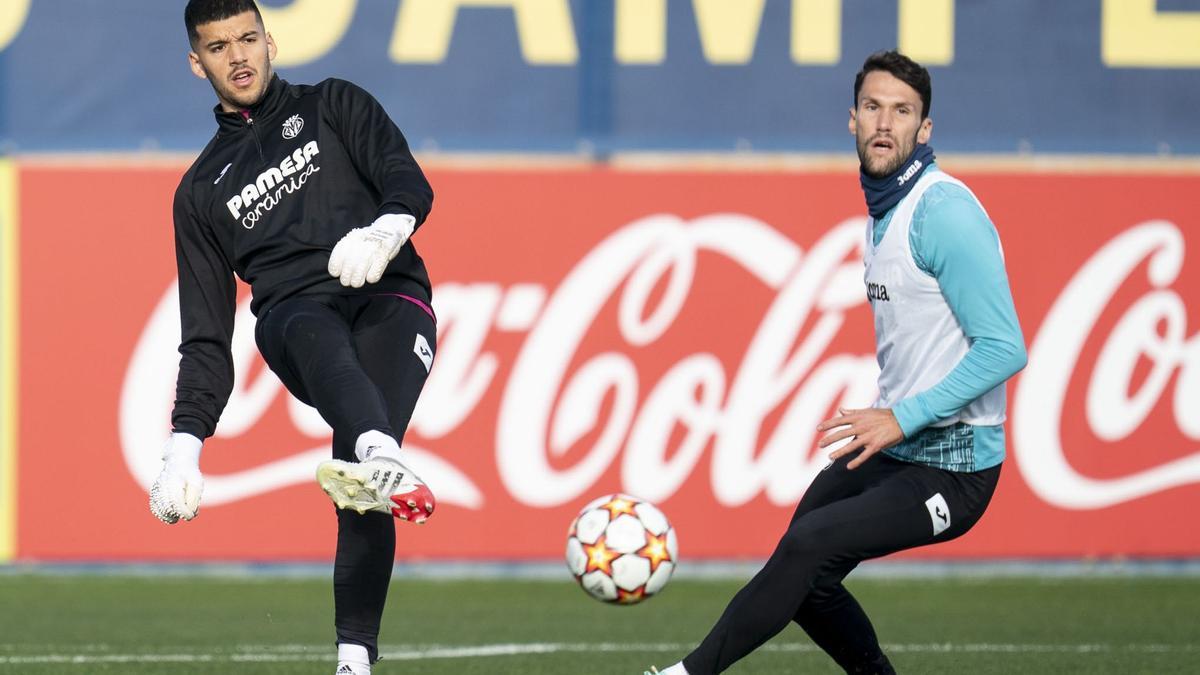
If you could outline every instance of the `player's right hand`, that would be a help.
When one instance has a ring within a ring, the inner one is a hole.
[[[173,433],[163,448],[163,468],[150,490],[149,503],[151,513],[166,524],[174,524],[181,519],[190,520],[197,516],[203,487],[203,478],[198,466],[199,457],[202,441],[194,436],[184,433]]]

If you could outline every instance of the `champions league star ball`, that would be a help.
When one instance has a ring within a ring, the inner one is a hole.
[[[677,536],[664,514],[651,503],[623,494],[613,494],[595,500],[584,507],[569,527],[566,551],[566,561],[571,574],[591,597],[605,602],[621,604],[635,604],[661,591],[673,573],[678,559]]]

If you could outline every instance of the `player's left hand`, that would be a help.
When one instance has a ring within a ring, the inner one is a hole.
[[[336,244],[331,253],[328,265],[330,275],[338,278],[343,286],[361,287],[366,283],[375,283],[379,281],[388,263],[396,256],[415,228],[415,218],[407,214],[386,214],[381,216],[369,227],[353,229]]]
[[[820,432],[835,430],[823,437],[818,443],[818,447],[825,448],[844,439],[852,439],[848,443],[829,454],[831,462],[858,450],[858,455],[847,464],[847,469],[855,469],[875,454],[904,440],[904,434],[891,409],[883,408],[853,409],[838,409],[838,415],[819,424],[817,428]]]

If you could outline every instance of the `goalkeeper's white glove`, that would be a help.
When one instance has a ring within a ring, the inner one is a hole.
[[[164,465],[149,493],[150,510],[159,519],[168,524],[176,523],[179,519],[190,520],[197,516],[203,487],[203,478],[199,470],[198,464],[202,441],[194,436],[184,433],[173,433],[164,446],[163,453]]]
[[[352,229],[334,246],[329,260],[328,271],[333,277],[338,277],[343,286],[361,287],[366,283],[379,282],[387,265],[396,255],[415,229],[415,218],[407,214],[385,214],[376,219],[370,227]]]

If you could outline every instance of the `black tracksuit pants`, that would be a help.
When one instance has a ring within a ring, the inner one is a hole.
[[[381,430],[401,442],[428,372],[415,347],[419,333],[432,351],[436,346],[435,320],[425,306],[394,295],[314,295],[289,298],[272,307],[256,324],[256,342],[267,364],[295,397],[316,408],[333,429],[333,458],[354,462],[357,437],[368,430]],[[372,661],[377,659],[377,639],[394,561],[396,536],[392,515],[336,510],[338,531],[334,573],[335,625],[338,642],[365,645]]]
[[[879,453],[854,470],[845,469],[852,456],[843,457],[819,474],[800,501],[789,526],[764,568],[736,594],[703,642],[683,660],[690,675],[720,674],[794,621],[848,673],[894,673],[863,610],[841,582],[861,561],[909,548],[950,540],[967,532],[982,516],[998,481],[1000,466],[970,473],[954,472],[903,462]]]

